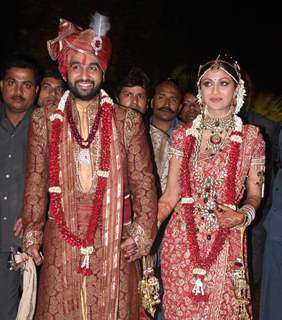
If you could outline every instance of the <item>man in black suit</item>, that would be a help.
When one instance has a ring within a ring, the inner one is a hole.
[[[256,219],[249,228],[248,232],[249,242],[249,252],[250,282],[254,304],[254,320],[257,317],[262,273],[263,259],[266,235],[265,229],[263,225],[265,219],[272,205],[272,199],[271,195],[273,182],[276,173],[278,169],[279,161],[279,137],[281,126],[277,123],[265,117],[258,113],[251,110],[254,102],[254,89],[249,74],[245,74],[245,79],[247,91],[247,95],[246,102],[240,113],[244,123],[255,125],[259,127],[265,141],[266,151],[265,153],[266,157],[265,184],[264,196],[260,208],[256,213]]]
[[[20,273],[9,270],[8,265],[9,253],[11,246],[17,250],[21,245],[20,240],[22,233],[22,228],[21,213],[23,202],[24,181],[29,120],[33,109],[40,82],[40,72],[37,64],[33,59],[23,56],[11,56],[2,66],[2,70],[0,84],[3,102],[0,108],[0,320],[14,320],[16,317],[20,295]]]

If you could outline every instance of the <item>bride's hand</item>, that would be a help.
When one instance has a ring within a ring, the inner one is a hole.
[[[233,210],[230,208],[226,206],[218,204],[218,206],[215,212],[217,216],[218,222],[221,228],[231,228],[239,225],[243,223],[245,219],[244,213]]]

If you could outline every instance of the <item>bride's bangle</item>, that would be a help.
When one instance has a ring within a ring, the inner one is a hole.
[[[245,220],[244,221],[241,225],[241,226],[243,225],[247,227],[248,226],[249,226],[254,219],[255,217],[255,208],[252,206],[248,204],[244,204],[238,211],[238,212],[242,212],[245,216]]]

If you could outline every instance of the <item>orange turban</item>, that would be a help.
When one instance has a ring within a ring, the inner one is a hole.
[[[62,77],[66,80],[67,69],[71,56],[78,52],[94,55],[98,58],[100,66],[104,72],[107,70],[111,57],[112,47],[110,38],[106,36],[106,33],[109,29],[109,22],[104,23],[103,20],[108,18],[97,13],[93,17],[94,19],[98,17],[98,23],[93,21],[90,26],[91,28],[84,30],[80,27],[64,19],[60,19],[58,37],[52,40],[47,40],[47,46],[50,57],[54,60],[58,60],[58,67]],[[95,30],[97,30],[105,29],[101,34]],[[102,25],[102,28],[99,26]]]

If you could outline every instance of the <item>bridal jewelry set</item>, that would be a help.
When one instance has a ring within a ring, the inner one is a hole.
[[[223,148],[224,142],[227,135],[234,127],[234,119],[233,115],[229,110],[228,114],[221,118],[212,118],[208,113],[205,117],[203,121],[203,129],[206,130],[211,130],[211,134],[208,140],[207,141],[206,150],[209,154],[214,155]],[[232,110],[233,108],[229,109]]]

